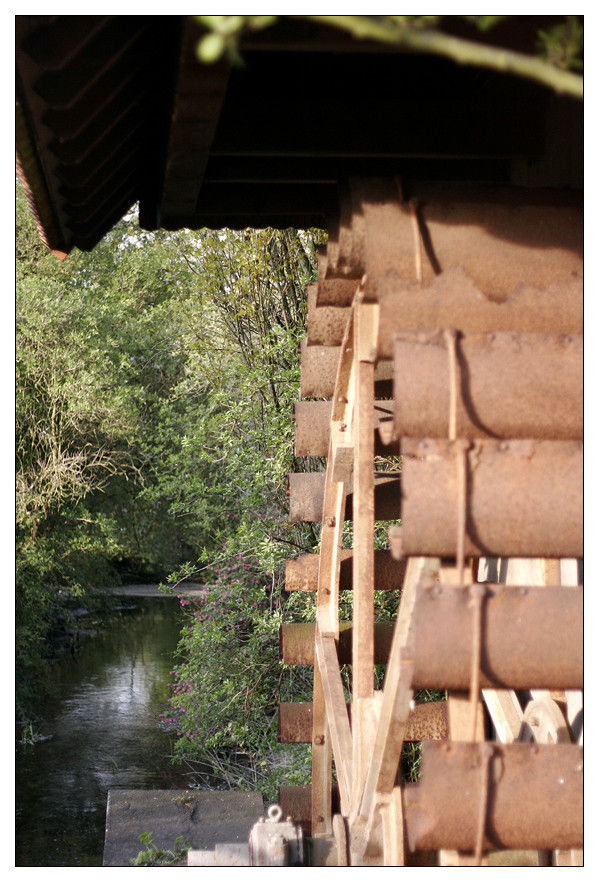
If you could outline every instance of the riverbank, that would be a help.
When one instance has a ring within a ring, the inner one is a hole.
[[[158,584],[138,584],[134,585],[127,585],[109,589],[105,592],[113,595],[135,597],[164,597],[169,595],[161,591]],[[192,596],[196,596],[200,595],[205,586],[200,583],[187,582],[179,585],[173,593],[175,597],[180,594],[186,594]]]

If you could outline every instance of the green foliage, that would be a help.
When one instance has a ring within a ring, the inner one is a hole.
[[[577,16],[566,16],[565,22],[554,26],[547,31],[538,31],[539,42],[538,46],[539,54],[554,66],[562,69],[583,70],[582,55],[583,51],[584,29]]]
[[[316,276],[315,233],[264,231],[204,231],[178,242],[171,259],[184,261],[197,275],[186,303],[185,328],[191,349],[190,370],[181,388],[187,396],[203,396],[207,404],[203,419],[188,426],[177,463],[189,462],[174,505],[181,515],[213,526],[210,538],[196,558],[171,575],[165,590],[186,578],[201,578],[207,586],[199,599],[180,598],[190,617],[179,647],[180,664],[175,667],[172,711],[166,720],[180,735],[174,752],[179,762],[210,761],[219,787],[260,788],[267,799],[275,800],[282,773],[287,782],[302,783],[309,769],[309,750],[277,745],[277,713],[279,701],[311,696],[311,678],[303,671],[282,668],[278,655],[279,628],[284,619],[307,612],[284,594],[284,564],[290,554],[312,549],[316,538],[313,529],[288,523],[287,474],[309,465],[294,458],[292,406],[299,393],[299,339],[305,332],[306,310],[305,285]]]
[[[519,76],[536,80],[558,91],[582,98],[583,90],[582,78],[570,71],[582,69],[582,47],[583,27],[575,16],[566,16],[566,23],[555,26],[548,32],[539,31],[539,57],[532,56],[472,40],[465,40],[443,31],[444,16],[372,16],[311,15],[307,16],[293,16],[326,25],[350,33],[354,38],[371,40],[404,47],[411,50],[437,54],[462,64],[471,64],[504,72],[509,71]],[[245,30],[260,29],[276,23],[279,16],[195,16],[209,32],[198,42],[197,57],[205,63],[213,63],[226,54],[232,64],[244,64],[238,46]],[[462,16],[483,34],[510,16]]]
[[[182,341],[179,284],[185,289],[185,268],[178,267],[176,281],[167,258],[169,236],[140,234],[126,217],[90,255],[74,253],[62,264],[43,248],[22,189],[16,186],[16,601],[17,713],[27,720],[44,679],[48,638],[57,618],[68,616],[69,604],[94,589],[116,583],[123,576],[165,574],[193,550],[190,536],[198,537],[197,525],[170,511],[174,493],[165,476],[181,446],[181,424],[200,419],[202,402],[184,399],[176,391],[186,372],[187,354]]]
[[[282,770],[288,783],[300,771],[307,772],[307,752],[277,744],[278,701],[309,699],[312,683],[304,671],[282,667],[279,660],[278,643],[279,631],[284,615],[284,601],[280,591],[273,588],[272,574],[265,574],[256,560],[240,556],[213,570],[212,578],[199,597],[181,596],[180,601],[188,616],[179,648],[180,663],[173,668],[173,693],[170,714],[165,717],[165,723],[174,727],[179,738],[175,747],[176,760],[210,761],[221,784],[236,789],[261,789],[266,799],[275,800]]]
[[[135,859],[130,859],[131,866],[172,866],[180,862],[187,854],[191,847],[190,843],[185,843],[183,835],[176,838],[172,849],[162,849],[157,846],[154,841],[152,832],[146,832],[139,835],[139,841],[147,848],[140,851]]]

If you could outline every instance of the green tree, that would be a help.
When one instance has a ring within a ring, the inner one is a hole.
[[[21,716],[29,712],[46,648],[44,639],[69,600],[128,576],[152,573],[161,577],[193,550],[186,541],[189,524],[170,513],[169,487],[158,488],[162,456],[171,457],[180,445],[178,420],[187,418],[197,402],[187,402],[172,394],[185,375],[187,356],[181,335],[180,292],[160,244],[169,236],[140,234],[127,218],[90,255],[74,253],[63,265],[42,248],[22,190],[17,186],[16,295],[16,598],[18,707]]]
[[[287,474],[305,466],[294,459],[292,407],[299,394],[299,339],[306,333],[306,284],[316,277],[318,232],[266,231],[206,231],[171,244],[196,275],[185,318],[193,366],[186,381],[188,393],[195,389],[209,401],[209,411],[185,438],[186,450],[200,469],[180,484],[180,510],[198,517],[206,510],[217,514],[214,533],[199,558],[173,575],[171,581],[199,572],[206,586],[198,600],[180,599],[190,615],[179,646],[180,663],[174,668],[174,692],[169,720],[180,736],[175,749],[178,760],[209,760],[231,787],[260,787],[267,798],[274,798],[283,768],[286,780],[299,782],[308,771],[308,752],[276,744],[278,701],[310,696],[311,677],[300,670],[285,669],[278,659],[278,636],[282,620],[307,612],[294,607],[305,598],[288,598],[284,592],[284,565],[290,554],[312,549],[319,538],[308,525],[289,525],[286,492]],[[217,467],[215,482],[207,486],[204,477],[210,466]]]

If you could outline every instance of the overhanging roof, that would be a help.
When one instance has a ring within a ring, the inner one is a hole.
[[[276,26],[246,38],[240,47],[246,66],[233,69],[226,60],[207,67],[195,59],[195,47],[201,31],[192,18],[179,16],[16,16],[18,165],[44,241],[55,251],[88,250],[138,201],[141,225],[148,229],[162,228],[323,226],[337,203],[337,182],[345,177],[401,175],[404,181],[428,180],[511,183],[516,164],[546,169],[528,182],[537,185],[576,184],[580,176],[573,154],[582,124],[582,107],[572,99],[557,99],[543,87],[505,75],[458,65],[438,57],[402,53],[352,39],[333,30],[286,18]],[[519,15],[516,30],[497,35],[521,49],[530,49],[539,21]],[[541,157],[558,147],[573,165],[571,180],[550,177]]]

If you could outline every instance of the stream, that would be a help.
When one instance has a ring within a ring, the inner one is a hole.
[[[180,605],[175,597],[123,597],[123,609],[94,636],[81,638],[81,650],[51,665],[51,676],[58,689],[58,696],[40,710],[41,720],[34,724],[34,732],[51,738],[28,746],[16,741],[16,866],[102,866],[107,795],[109,789],[169,789],[186,787],[185,768],[169,764],[175,735],[161,727],[161,714],[166,713],[174,651],[182,628]]]

